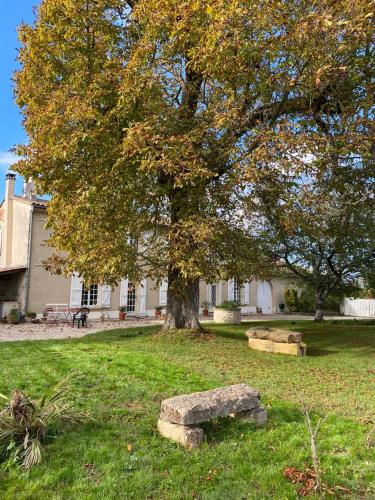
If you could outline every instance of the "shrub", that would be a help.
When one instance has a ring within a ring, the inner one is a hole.
[[[314,312],[315,310],[315,294],[313,290],[309,288],[304,288],[302,291],[300,296],[298,300],[298,310],[302,312]]]
[[[26,317],[30,319],[35,319],[37,316],[38,315],[34,312],[27,312]]]
[[[238,302],[225,300],[221,305],[215,307],[229,310],[234,310],[239,308],[240,306],[240,304]]]
[[[22,317],[21,313],[22,312],[17,309],[11,309],[8,315],[7,316],[7,322],[11,324],[18,324],[20,321]]]
[[[6,405],[0,412],[0,459],[4,460],[13,455],[15,459],[20,462],[23,469],[27,470],[41,462],[42,456],[42,445],[45,440],[47,431],[56,426],[62,430],[74,423],[86,420],[87,416],[74,410],[73,404],[69,402],[67,397],[70,391],[70,382],[73,376],[69,375],[51,389],[43,394],[39,400],[33,400],[20,390],[15,389],[10,399],[0,393],[1,398],[7,401]]]
[[[298,291],[295,289],[291,289],[291,288],[285,290],[285,303],[287,307],[290,312],[294,312],[298,311],[298,305],[299,307],[298,300]]]

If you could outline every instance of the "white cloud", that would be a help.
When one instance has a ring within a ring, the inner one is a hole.
[[[13,153],[5,151],[0,151],[0,165],[9,167],[17,161],[19,160],[19,157]]]

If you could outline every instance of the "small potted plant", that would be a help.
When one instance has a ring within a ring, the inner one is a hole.
[[[119,319],[120,321],[124,321],[126,318],[126,313],[127,315],[126,308],[125,306],[120,306],[119,309]]]
[[[156,307],[155,308],[155,318],[157,319],[161,319],[162,317],[162,312],[163,308],[162,306],[158,306]]]
[[[20,311],[17,309],[11,309],[8,315],[7,316],[7,323],[12,324],[17,324],[20,322],[21,316]]]
[[[26,322],[30,323],[34,320],[35,320],[37,316],[35,312],[27,312],[26,315]]]
[[[285,304],[284,303],[280,303],[279,306],[279,308],[280,312],[284,312],[285,308]]]
[[[206,301],[203,301],[201,305],[203,309],[203,314],[206,318],[207,316],[208,318],[209,312],[210,303]]]

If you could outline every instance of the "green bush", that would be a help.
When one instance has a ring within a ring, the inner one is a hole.
[[[287,289],[285,292],[285,299],[286,305],[289,311],[294,312],[300,312],[311,313],[315,312],[315,291],[309,287],[305,287],[302,291],[299,297],[296,289]],[[340,308],[340,304],[342,300],[342,296],[339,294],[332,294],[327,297],[324,304],[324,310],[332,312],[339,312]]]
[[[240,305],[238,302],[225,300],[221,305],[215,307],[222,309],[233,310],[239,309]]]
[[[290,288],[285,290],[285,294],[284,295],[285,299],[285,303],[287,307],[290,312],[297,312],[298,310],[299,305],[298,300],[298,291],[295,289]]]
[[[11,309],[9,313],[6,318],[8,323],[13,324],[18,324],[21,320],[22,316],[20,311],[17,309]]]
[[[301,294],[298,299],[298,311],[308,313],[315,312],[315,294],[313,290],[309,288],[306,288],[302,290]]]
[[[330,295],[326,298],[325,303],[324,309],[331,312],[340,312],[340,305],[343,299],[343,297],[339,295],[335,294]]]

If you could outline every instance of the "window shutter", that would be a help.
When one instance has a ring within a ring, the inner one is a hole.
[[[167,296],[168,286],[168,282],[167,280],[163,280],[160,286],[159,291],[159,304],[160,306],[164,306],[167,305]]]
[[[81,278],[77,275],[73,274],[71,278],[71,284],[70,303],[70,307],[73,308],[81,307],[82,291],[82,282]]]
[[[243,287],[244,292],[243,297],[243,303],[244,305],[248,305],[250,302],[250,283],[248,282],[246,282]]]
[[[99,303],[101,307],[105,307],[108,308],[110,307],[111,291],[111,286],[107,285],[100,285],[99,290]]]
[[[120,306],[122,306],[126,307],[128,304],[128,280],[129,279],[125,278],[121,280],[120,289]]]
[[[211,284],[206,284],[207,288],[206,298],[207,302],[211,303]]]
[[[147,285],[147,279],[143,279],[140,284],[140,295],[139,293],[140,301],[140,316],[145,316],[146,314],[146,305]]]
[[[235,283],[234,279],[230,279],[232,280],[228,280],[228,300],[230,301],[234,301],[234,289]]]

